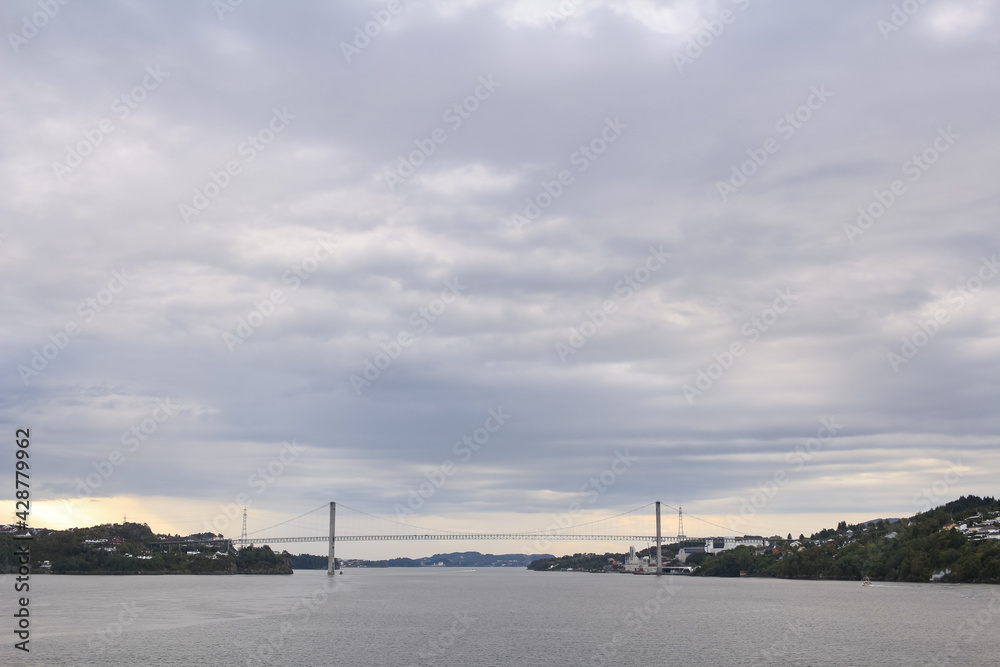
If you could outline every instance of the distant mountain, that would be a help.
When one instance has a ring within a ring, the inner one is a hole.
[[[897,523],[901,519],[897,518],[886,518],[884,519],[876,519],[863,522],[857,525],[867,526],[869,527],[876,524],[880,522],[885,522],[891,524]]]
[[[436,554],[432,556],[418,559],[404,558],[396,558],[376,561],[368,560],[346,560],[342,563],[344,567],[462,567],[526,567],[531,562],[538,559],[555,557],[549,554],[503,554],[499,555],[487,554],[473,551],[469,552],[456,552],[444,554]]]
[[[437,554],[428,558],[420,559],[421,565],[426,566],[442,563],[447,567],[525,567],[531,562],[539,558],[553,557],[546,554],[504,554],[500,555],[484,554],[474,551],[470,552],[455,552],[447,554]]]

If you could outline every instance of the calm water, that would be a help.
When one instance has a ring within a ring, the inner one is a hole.
[[[1000,665],[1000,587],[884,584],[864,588],[856,582],[827,582],[543,573],[501,569],[394,569],[350,571],[331,579],[322,571],[301,571],[291,576],[34,576],[31,582],[32,651],[28,657],[11,650],[12,577],[0,576],[0,604],[5,622],[1,664],[60,665],[324,665],[547,666],[668,664],[725,665],[748,661],[773,665]],[[961,651],[948,662],[948,648]]]

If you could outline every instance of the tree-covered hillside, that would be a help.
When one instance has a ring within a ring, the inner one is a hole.
[[[124,523],[63,530],[36,529],[30,542],[31,565],[34,572],[69,573],[162,574],[166,573],[183,574],[246,574],[250,573],[275,574],[291,573],[290,554],[276,554],[267,546],[246,548],[237,551],[208,545],[164,552],[149,545],[154,542],[182,537],[154,534],[147,524]],[[17,565],[16,549],[26,541],[15,541],[12,533],[0,534],[0,572],[15,572]],[[210,534],[189,535],[184,539],[211,540],[217,536]]]
[[[877,520],[851,526],[842,521],[837,527],[820,531],[809,537],[771,539],[771,546],[760,548],[743,546],[715,554],[696,553],[688,557],[684,564],[697,567],[695,574],[702,576],[737,577],[744,571],[748,576],[791,578],[817,578],[859,580],[865,577],[880,581],[927,582],[937,572],[941,581],[1000,583],[1000,513],[1000,503],[993,497],[964,496],[942,506],[906,519]],[[625,554],[581,554],[536,560],[528,568],[539,571],[579,571],[600,572],[621,571]],[[676,565],[677,545],[663,545],[664,565]],[[638,553],[655,559],[655,549],[647,549]]]
[[[703,576],[739,576],[741,570],[752,576],[770,576],[786,578],[870,579],[883,581],[927,582],[935,572],[942,572],[942,581],[1000,583],[1000,540],[988,538],[997,534],[989,532],[1000,524],[1000,504],[992,497],[966,496],[940,507],[893,523],[882,521],[871,524],[848,525],[844,521],[835,529],[824,530],[807,539],[785,541],[768,550],[741,547],[714,555],[698,554],[688,558],[688,564],[700,565],[696,573]]]

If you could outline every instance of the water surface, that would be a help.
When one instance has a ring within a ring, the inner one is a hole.
[[[813,582],[764,579],[716,579],[531,572],[518,569],[409,569],[345,570],[344,576],[328,577],[324,571],[299,571],[290,576],[34,576],[31,581],[32,649],[27,665],[184,665],[201,664],[230,665],[529,666],[629,665],[650,664],[721,665],[747,661],[772,665],[1000,665],[1000,587],[968,585],[879,584],[864,588],[856,582]],[[11,619],[13,595],[3,595],[3,617]],[[0,582],[3,590],[13,590],[13,579],[5,574]],[[0,653],[10,657],[12,640]]]

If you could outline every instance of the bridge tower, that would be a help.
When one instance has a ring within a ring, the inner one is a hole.
[[[656,546],[657,550],[656,555],[656,575],[658,576],[662,575],[662,547],[661,524],[661,505],[660,501],[656,501]]]
[[[335,523],[336,503],[331,501],[329,512],[329,531],[328,554],[328,575],[335,575],[336,564],[335,557]]]
[[[247,547],[247,511],[246,506],[244,506],[242,516],[242,523],[241,544],[243,547]]]
[[[682,541],[687,538],[684,533],[683,522],[683,515],[682,506],[678,508],[678,531],[677,540],[678,542]]]

